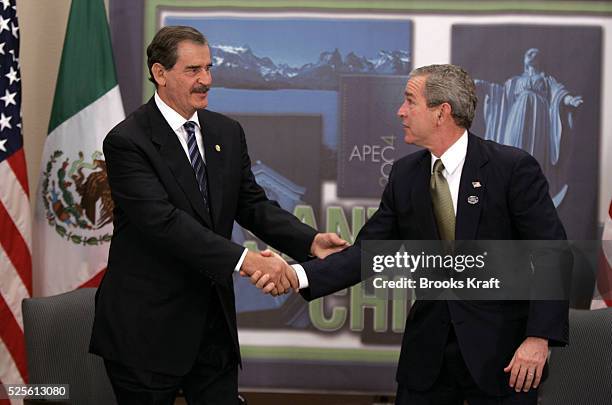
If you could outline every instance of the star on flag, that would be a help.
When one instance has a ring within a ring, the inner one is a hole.
[[[4,19],[1,15],[0,17],[0,32],[4,31],[5,30],[9,31],[10,30],[9,26],[10,18]]]
[[[12,127],[10,123],[11,118],[10,114],[7,118],[4,113],[0,113],[0,131],[3,131],[5,128],[12,129]]]
[[[0,96],[0,100],[4,101],[4,106],[6,107],[9,105],[16,105],[15,96],[17,95],[16,91],[15,93],[10,93],[10,92],[7,88],[5,91],[5,95],[1,97]]]
[[[21,80],[17,77],[18,73],[11,65],[9,72],[4,76],[7,77],[9,80],[9,86],[13,84],[13,82],[17,82]]]

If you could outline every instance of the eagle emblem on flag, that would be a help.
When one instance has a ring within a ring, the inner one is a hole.
[[[70,157],[62,158],[65,153],[57,149],[49,158],[43,174],[42,192],[47,221],[61,237],[74,243],[85,245],[99,245],[110,241],[113,234],[107,233],[100,234],[96,232],[108,224],[112,223],[113,203],[106,173],[106,164],[100,151],[94,151],[87,162],[82,151],[78,153],[78,158],[71,161]]]

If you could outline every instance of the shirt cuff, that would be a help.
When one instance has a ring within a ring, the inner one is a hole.
[[[240,271],[242,264],[245,258],[248,251],[248,250],[249,249],[245,248],[234,270],[236,272]]]
[[[299,285],[299,289],[302,289],[310,287],[309,286],[308,278],[304,269],[300,264],[294,264],[291,266],[295,271],[298,279]]]

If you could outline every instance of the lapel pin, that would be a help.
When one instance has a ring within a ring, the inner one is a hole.
[[[481,187],[481,183],[478,181],[473,181],[472,184],[473,188],[479,188]]]
[[[469,196],[467,200],[468,203],[473,205],[478,203],[479,202],[479,198],[476,196]]]
[[[221,150],[221,146],[217,144],[215,146],[215,150],[218,152],[222,151]]]

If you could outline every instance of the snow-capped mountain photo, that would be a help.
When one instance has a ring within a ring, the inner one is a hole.
[[[277,64],[269,57],[256,55],[248,45],[236,46],[213,44],[211,50],[214,68],[213,73],[216,87],[252,89],[300,89],[337,90],[340,76],[346,74],[391,75],[408,75],[411,66],[409,52],[402,50],[380,50],[375,57],[369,58],[350,52],[343,56],[337,48],[331,51],[325,51],[320,54],[317,61],[304,64],[300,67],[292,66],[282,63]]]

